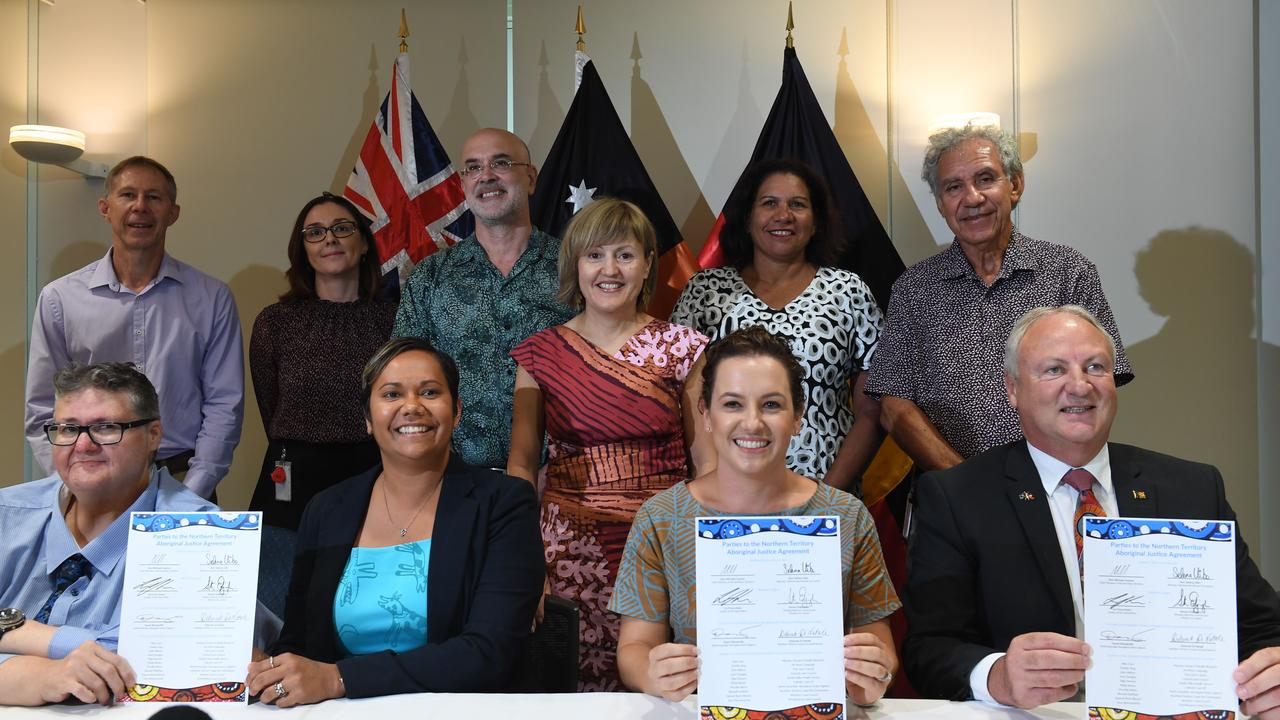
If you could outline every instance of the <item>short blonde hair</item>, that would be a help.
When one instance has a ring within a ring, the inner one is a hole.
[[[604,198],[594,202],[574,215],[566,227],[560,248],[558,268],[559,284],[557,300],[580,311],[586,303],[579,286],[577,266],[579,258],[590,249],[634,237],[639,243],[645,256],[651,262],[648,275],[637,298],[637,309],[644,308],[654,293],[657,278],[656,233],[652,224],[638,206],[630,202],[613,198]]]

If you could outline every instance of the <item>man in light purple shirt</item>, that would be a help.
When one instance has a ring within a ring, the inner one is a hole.
[[[34,455],[46,472],[51,470],[50,452],[42,427],[52,416],[54,395],[51,379],[56,371],[71,362],[125,361],[134,363],[156,386],[165,423],[156,462],[183,479],[187,487],[208,498],[227,472],[242,428],[244,380],[241,333],[237,310],[227,285],[171,257],[165,251],[165,232],[179,217],[174,177],[162,164],[140,155],[122,161],[109,172],[99,210],[112,229],[112,247],[102,259],[48,284],[41,292],[33,323],[27,373],[25,430]]]

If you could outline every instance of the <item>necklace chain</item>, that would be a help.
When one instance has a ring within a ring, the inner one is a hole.
[[[406,525],[402,527],[397,525],[390,512],[388,496],[385,487],[385,476],[382,478],[384,483],[383,488],[384,505],[388,519],[393,528],[397,529],[401,538],[405,537],[409,529],[427,503],[439,492],[440,487],[443,483],[443,476],[432,491],[422,502],[415,511]]]

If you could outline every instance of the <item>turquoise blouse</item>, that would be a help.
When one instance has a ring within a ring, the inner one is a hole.
[[[379,548],[353,547],[334,598],[334,619],[339,645],[347,656],[367,654],[385,651],[404,652],[425,645],[427,637],[427,572],[431,540],[426,540]]]

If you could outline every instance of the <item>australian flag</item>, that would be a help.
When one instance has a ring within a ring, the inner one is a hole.
[[[425,256],[455,243],[471,234],[474,226],[473,216],[467,208],[461,182],[411,89],[408,55],[401,52],[395,60],[391,88],[367,134],[343,195],[354,203],[371,222],[383,275],[395,270],[402,284],[412,267]]]
[[[598,198],[611,197],[631,201],[646,214],[656,230],[658,259],[658,286],[647,311],[658,317],[667,317],[685,283],[697,269],[694,258],[682,240],[679,229],[656,189],[622,124],[593,63],[580,52],[577,65],[581,68],[581,80],[563,124],[539,173],[531,208],[533,225],[559,238],[572,215]]]

